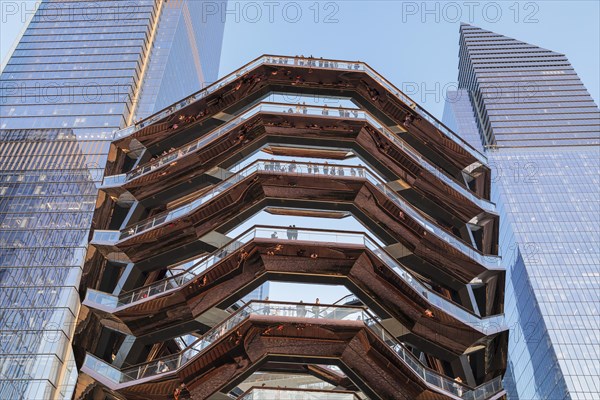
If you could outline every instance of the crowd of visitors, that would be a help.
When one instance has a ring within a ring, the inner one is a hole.
[[[271,158],[271,160],[265,162],[264,167],[265,171],[284,172],[292,173],[297,172],[306,172],[310,174],[318,174],[344,176],[344,175],[363,177],[365,176],[365,170],[363,164],[358,164],[358,166],[339,166],[330,164],[326,161],[322,164],[318,164],[310,162],[306,163],[298,163],[294,160],[287,162],[283,162]]]

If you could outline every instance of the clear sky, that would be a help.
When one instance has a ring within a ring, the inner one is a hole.
[[[457,79],[458,31],[460,21],[465,22],[559,52],[566,54],[597,103],[600,97],[600,2],[596,0],[580,1],[385,1],[346,0],[334,1],[243,1],[229,0],[221,69],[222,76],[263,53],[313,56],[365,61],[438,117],[442,115],[445,89],[453,87]],[[33,12],[35,0],[0,0],[0,56],[3,61],[27,19]],[[217,7],[217,12],[224,11],[220,1],[207,1]],[[206,12],[206,18],[217,18]]]
[[[269,18],[269,9],[264,2],[230,2],[228,9],[236,11],[228,15],[221,66],[221,75],[226,74],[263,53],[324,57],[365,61],[436,116],[442,117],[445,88],[454,86],[457,79],[459,27],[461,21],[567,55],[597,104],[600,96],[599,72],[600,68],[600,1],[463,1],[430,2],[414,1],[324,1],[318,3],[311,1],[274,2],[272,18]],[[261,10],[260,19],[256,10]],[[301,9],[301,17],[296,16]]]

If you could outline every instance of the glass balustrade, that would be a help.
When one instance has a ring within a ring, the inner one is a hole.
[[[89,303],[93,303],[104,306],[115,308],[119,305],[118,297],[114,295],[96,290],[94,289],[88,288],[86,292],[86,296],[85,300]]]
[[[362,303],[360,299],[353,294],[350,294],[343,297],[335,302],[334,305],[340,304],[345,305],[347,305],[351,303],[355,303],[359,302]]]
[[[461,383],[439,374],[423,365],[414,355],[380,324],[378,318],[362,307],[352,307],[317,304],[290,303],[251,301],[241,309],[221,323],[210,330],[204,335],[179,353],[149,362],[120,370],[87,353],[84,362],[84,367],[94,371],[115,383],[120,384],[136,381],[141,379],[152,378],[169,373],[173,373],[192,360],[198,357],[208,348],[233,331],[251,316],[272,316],[328,320],[361,321],[377,337],[388,346],[399,359],[417,376],[436,390],[451,394],[456,397],[474,400],[485,400],[493,389],[501,390],[500,381],[495,379],[473,390]]]
[[[300,374],[291,373],[273,372],[274,373],[257,371],[254,374],[244,381],[244,385],[252,385],[249,387],[265,387],[270,388],[283,387],[301,389],[334,390],[335,386],[332,384],[314,377],[309,378],[307,382],[307,377]],[[340,378],[346,377],[344,374],[340,374]],[[285,383],[291,383],[288,385]]]
[[[480,198],[460,184],[440,168],[433,165],[423,158],[419,153],[380,122],[371,114],[363,110],[344,108],[337,108],[263,102],[257,105],[230,121],[225,125],[214,130],[208,134],[182,147],[173,150],[164,155],[157,157],[157,159],[136,168],[125,174],[109,176],[104,179],[104,186],[112,186],[125,183],[172,163],[196,151],[217,140],[233,129],[261,112],[327,116],[347,119],[351,118],[369,123],[411,158],[425,169],[486,211],[493,212],[495,208],[491,202]]]
[[[180,287],[193,280],[228,256],[234,253],[243,246],[255,239],[273,239],[279,243],[283,240],[287,240],[349,245],[354,244],[366,248],[378,257],[380,261],[394,271],[396,275],[416,293],[429,303],[460,321],[487,335],[505,330],[504,316],[479,317],[467,309],[434,291],[408,272],[406,268],[397,260],[390,255],[373,239],[364,233],[309,229],[257,226],[251,228],[209,255],[178,265],[178,269],[189,268],[180,273],[139,289],[117,296],[88,289],[87,301],[115,308],[122,307],[137,301],[142,301]]]
[[[91,242],[95,244],[103,244],[112,245],[116,243],[119,239],[121,235],[119,231],[109,230],[95,230],[93,234],[92,240]]]
[[[126,128],[115,131],[113,134],[112,140],[114,141],[131,135],[141,128],[141,124],[137,125],[134,124]]]
[[[262,65],[272,65],[305,66],[344,71],[351,70],[364,72],[417,113],[450,139],[457,143],[483,164],[487,163],[486,157],[467,142],[453,132],[388,81],[369,66],[362,62],[352,62],[337,60],[331,60],[264,55],[219,80],[206,88],[160,112],[151,116],[136,124],[114,133],[113,140],[121,139],[138,131],[143,128],[164,118],[205,97],[250,71]]]
[[[104,177],[102,186],[106,187],[117,186],[124,184],[127,180],[127,174],[120,174],[118,175],[113,175]]]
[[[365,179],[371,183],[406,214],[422,226],[424,230],[435,235],[475,261],[489,269],[500,269],[500,258],[492,255],[484,255],[462,240],[440,227],[426,215],[411,205],[379,178],[363,166],[346,166],[330,164],[304,163],[257,160],[242,170],[216,185],[198,198],[179,208],[161,213],[151,218],[141,221],[122,230],[118,240],[122,240],[164,224],[190,213],[244,179],[257,172],[268,172],[282,174],[328,175],[333,176]]]
[[[503,377],[499,376],[483,384],[472,390],[462,394],[462,398],[466,400],[473,400],[486,399],[491,397],[503,390],[502,382],[502,378]]]
[[[115,383],[120,383],[122,375],[120,370],[97,357],[87,352],[84,361],[83,366]]]

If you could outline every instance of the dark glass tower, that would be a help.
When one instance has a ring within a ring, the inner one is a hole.
[[[77,377],[77,372],[71,344],[80,307],[79,287],[96,200],[114,131],[128,125],[134,117],[148,115],[163,104],[169,103],[204,86],[204,81],[216,80],[223,27],[221,20],[204,23],[190,17],[200,2],[169,2],[157,0],[109,1],[70,1],[48,0],[42,2],[0,76],[0,399],[34,399],[71,398]],[[177,58],[177,64],[166,62]]]
[[[485,158],[363,62],[263,55],[204,89],[115,134],[94,217],[95,227],[87,254],[81,290],[86,292],[75,340],[77,364],[82,366],[75,398],[173,399],[237,398],[352,399],[361,392],[370,399],[499,399],[505,395],[501,383],[506,364],[507,329],[503,319],[505,269],[497,255],[499,222],[494,203],[489,202],[491,173]],[[248,295],[267,282],[343,286],[353,294],[340,302],[286,302],[262,299],[246,302]],[[338,103],[336,107],[308,104],[312,97]],[[349,231],[338,228],[347,218],[356,222],[357,230]],[[308,228],[281,223],[290,217],[309,223]],[[301,383],[312,377],[319,390],[313,392]],[[299,101],[279,103],[268,101],[276,96]],[[266,214],[269,226],[254,222]]]
[[[478,125],[480,138],[495,173],[492,196],[500,214],[500,250],[507,267],[506,304],[505,313],[510,330],[508,371],[504,380],[509,399],[591,399],[600,397],[598,378],[600,371],[600,319],[599,315],[600,263],[600,185],[598,172],[600,168],[600,112],[565,56],[551,51],[469,25],[462,25],[460,30],[459,91],[448,97],[457,101],[446,106],[447,121],[455,121],[457,127]],[[475,140],[472,134],[465,139]]]

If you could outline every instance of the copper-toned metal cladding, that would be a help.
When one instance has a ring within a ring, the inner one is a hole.
[[[254,101],[254,94],[265,94],[271,91],[285,91],[295,93],[306,93],[339,96],[351,96],[363,106],[375,114],[383,115],[409,131],[405,138],[423,154],[433,151],[440,162],[450,165],[459,171],[479,161],[474,156],[464,149],[465,144],[457,143],[443,134],[430,122],[421,118],[406,104],[392,94],[383,86],[364,71],[354,70],[342,71],[334,69],[326,69],[315,66],[285,65],[280,66],[263,64],[169,116],[137,131],[119,141],[128,142],[134,138],[147,147],[157,143],[172,135],[174,123],[179,127],[174,131],[183,131],[194,125],[198,125],[221,112],[234,113],[228,109],[240,109],[244,102]],[[489,199],[489,184],[490,170],[484,166],[479,172],[485,176],[481,180],[483,185],[477,193]],[[186,124],[179,120],[180,116],[199,116]],[[405,126],[405,117],[409,114],[415,118]]]
[[[359,391],[358,387],[354,384],[350,378],[340,373],[336,372],[331,369],[318,365],[307,365],[304,367],[308,373],[326,382],[331,384],[335,387],[340,387],[346,390],[350,390]]]
[[[398,357],[394,352],[360,321],[352,321],[253,315],[174,373],[163,374],[140,382],[131,382],[117,391],[131,400],[143,399],[154,400],[170,398],[177,387],[183,382],[194,400],[207,399],[217,392],[233,385],[268,361],[281,360],[309,363],[338,364],[358,378],[357,385],[372,398],[409,400],[410,399],[439,400],[452,398],[434,391],[424,384]]]
[[[257,239],[245,245],[187,283],[164,294],[122,307],[112,314],[105,314],[105,318],[113,320],[115,324],[123,324],[136,336],[141,336],[194,319],[216,306],[241,297],[240,291],[248,292],[268,280],[301,281],[344,284],[356,290],[358,297],[373,300],[372,307],[392,316],[413,333],[457,355],[461,354],[471,346],[486,338],[485,334],[469,326],[428,302],[369,250],[363,246],[302,241],[279,241],[275,239]],[[426,317],[426,309],[433,312],[433,317]],[[318,258],[311,258],[310,254],[316,254]]]
[[[384,171],[390,180],[402,179],[422,196],[449,210],[465,223],[485,211],[467,197],[442,181],[439,177],[416,162],[401,148],[375,128],[366,122],[338,118],[334,119],[311,115],[297,114],[277,114],[264,111],[256,115],[209,144],[172,162],[126,182],[123,187],[139,200],[156,195],[167,188],[182,184],[197,176],[202,174],[217,166],[227,167],[239,158],[234,156],[240,153],[247,154],[249,149],[256,149],[268,143],[283,143],[332,146],[354,150]],[[245,139],[238,139],[242,133]]]
[[[117,309],[116,313],[94,311],[88,319],[99,330],[99,319],[139,334],[177,329],[213,307],[225,305],[268,279],[345,284],[374,309],[399,321],[428,353],[426,341],[457,355],[476,343],[492,348],[484,334],[429,304],[364,246],[256,239],[222,260],[190,282],[157,296]],[[220,390],[226,389],[271,360],[305,364],[338,363],[369,397],[391,399],[441,399],[446,397],[431,390],[400,361],[392,350],[359,321],[306,320],[282,317],[254,315],[179,370],[120,387],[120,394],[132,399],[168,399],[183,381],[195,399],[205,399]],[[463,284],[486,274],[486,267],[426,229],[363,177],[277,173],[260,171],[239,182],[189,214],[116,243],[119,248],[135,262],[152,260],[157,254],[167,257],[214,230],[225,232],[265,207],[309,208],[353,214],[387,243],[399,242],[411,252],[414,266],[422,259],[435,268],[433,272]],[[480,164],[481,157],[467,150],[414,111],[415,104],[405,104],[365,71],[321,68],[317,66],[261,64],[227,84],[169,116],[115,142],[118,158],[110,161],[111,172],[122,171],[124,153],[135,147],[134,138],[156,154],[204,135],[271,92],[285,92],[350,97],[393,130],[427,160],[461,182],[463,169],[472,171],[474,192],[481,198],[490,198],[490,169]],[[387,179],[397,181],[414,202],[420,198],[447,210],[456,226],[477,217],[479,225],[489,225],[480,239],[484,252],[494,254],[498,228],[497,217],[436,176],[365,121],[307,115],[261,112],[205,147],[126,183],[121,189],[125,189],[141,201],[174,197],[190,181],[200,184],[212,167],[227,168],[266,144],[289,146],[299,145],[351,149],[361,156]],[[506,365],[496,365],[485,373],[495,374]],[[100,202],[102,212],[109,212],[109,201]],[[267,335],[266,329],[276,325],[282,327]],[[87,392],[94,386],[89,384],[79,392]],[[501,339],[495,344],[506,347]],[[309,259],[306,253],[319,255]]]
[[[341,209],[345,207],[355,209],[368,218],[364,223],[375,226],[386,231],[395,240],[405,246],[417,256],[423,258],[459,281],[467,283],[487,270],[483,265],[425,229],[365,178],[346,176],[341,176],[277,173],[265,171],[257,171],[199,207],[190,214],[120,241],[116,245],[134,262],[145,259],[154,254],[168,251],[195,240],[225,224],[233,219],[241,219],[244,213],[256,212],[266,206],[281,205],[289,201],[307,204],[319,204],[320,208]]]

